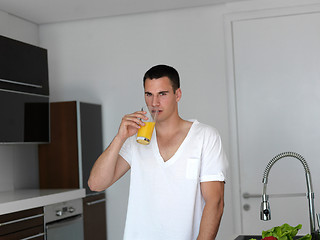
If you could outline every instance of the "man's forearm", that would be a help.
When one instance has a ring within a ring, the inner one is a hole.
[[[202,216],[200,225],[199,234],[197,240],[213,240],[215,239],[218,232],[219,227],[222,215],[223,215],[223,211],[224,205],[223,200],[220,200],[216,202],[207,202],[204,208]]]
[[[118,138],[116,136],[108,147],[100,156],[95,163],[91,171],[90,177],[88,183],[89,187],[94,191],[101,191],[105,189],[110,186],[113,180],[115,172],[118,155],[120,150],[123,143],[123,140],[122,140]]]

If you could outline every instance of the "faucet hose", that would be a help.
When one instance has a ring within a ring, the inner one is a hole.
[[[266,184],[268,183],[268,178],[270,170],[275,163],[282,158],[287,157],[293,157],[299,160],[302,164],[304,168],[305,172],[305,173],[309,175],[310,173],[309,167],[305,159],[300,154],[293,152],[284,152],[277,155],[273,158],[270,160],[265,169],[263,176],[263,183]]]

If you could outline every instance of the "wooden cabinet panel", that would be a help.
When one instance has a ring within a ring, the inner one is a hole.
[[[39,239],[44,239],[44,221],[43,208],[42,207],[21,211],[8,214],[0,215],[0,240],[12,240],[25,238],[38,235],[38,237],[32,238],[36,240]]]
[[[63,102],[59,103],[50,103],[50,116],[51,136],[51,140],[50,144],[41,144],[38,149],[39,157],[39,168],[40,188],[44,189],[49,188],[79,188],[79,179],[78,148],[77,123],[77,115],[76,102]]]
[[[33,240],[43,240],[45,239],[44,228],[43,226],[39,226],[32,228],[21,231],[16,232],[9,234],[1,236],[0,237],[1,240],[18,240],[26,238],[29,238]]]
[[[3,235],[10,233],[15,232],[26,229],[41,225],[43,226],[44,224],[43,212],[43,208],[33,208],[35,209],[26,210],[18,212],[7,214],[1,215],[0,218],[0,236]]]
[[[105,196],[105,192],[100,194],[88,196],[87,197],[83,199],[83,205],[84,209],[83,215],[84,213],[84,228],[85,240],[89,240],[93,239],[98,240],[106,240],[106,213]]]

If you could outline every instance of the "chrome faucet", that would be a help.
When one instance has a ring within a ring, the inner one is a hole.
[[[302,164],[304,168],[306,177],[307,191],[307,196],[309,208],[310,228],[310,233],[312,237],[312,240],[320,240],[319,233],[319,215],[317,215],[318,223],[318,230],[316,230],[315,223],[314,199],[314,194],[311,179],[311,174],[308,165],[306,161],[302,156],[297,153],[293,152],[285,152],[277,155],[271,160],[270,160],[265,169],[262,182],[263,184],[263,188],[262,201],[260,211],[260,219],[266,221],[271,219],[271,213],[268,194],[266,194],[267,190],[267,186],[269,173],[272,166],[280,159],[286,157],[292,157],[298,159]]]

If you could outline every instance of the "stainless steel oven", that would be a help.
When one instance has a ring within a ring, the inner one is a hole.
[[[46,228],[46,240],[84,240],[83,223],[83,210],[82,199],[77,199],[73,200],[56,204],[49,205],[44,207],[44,212]]]

